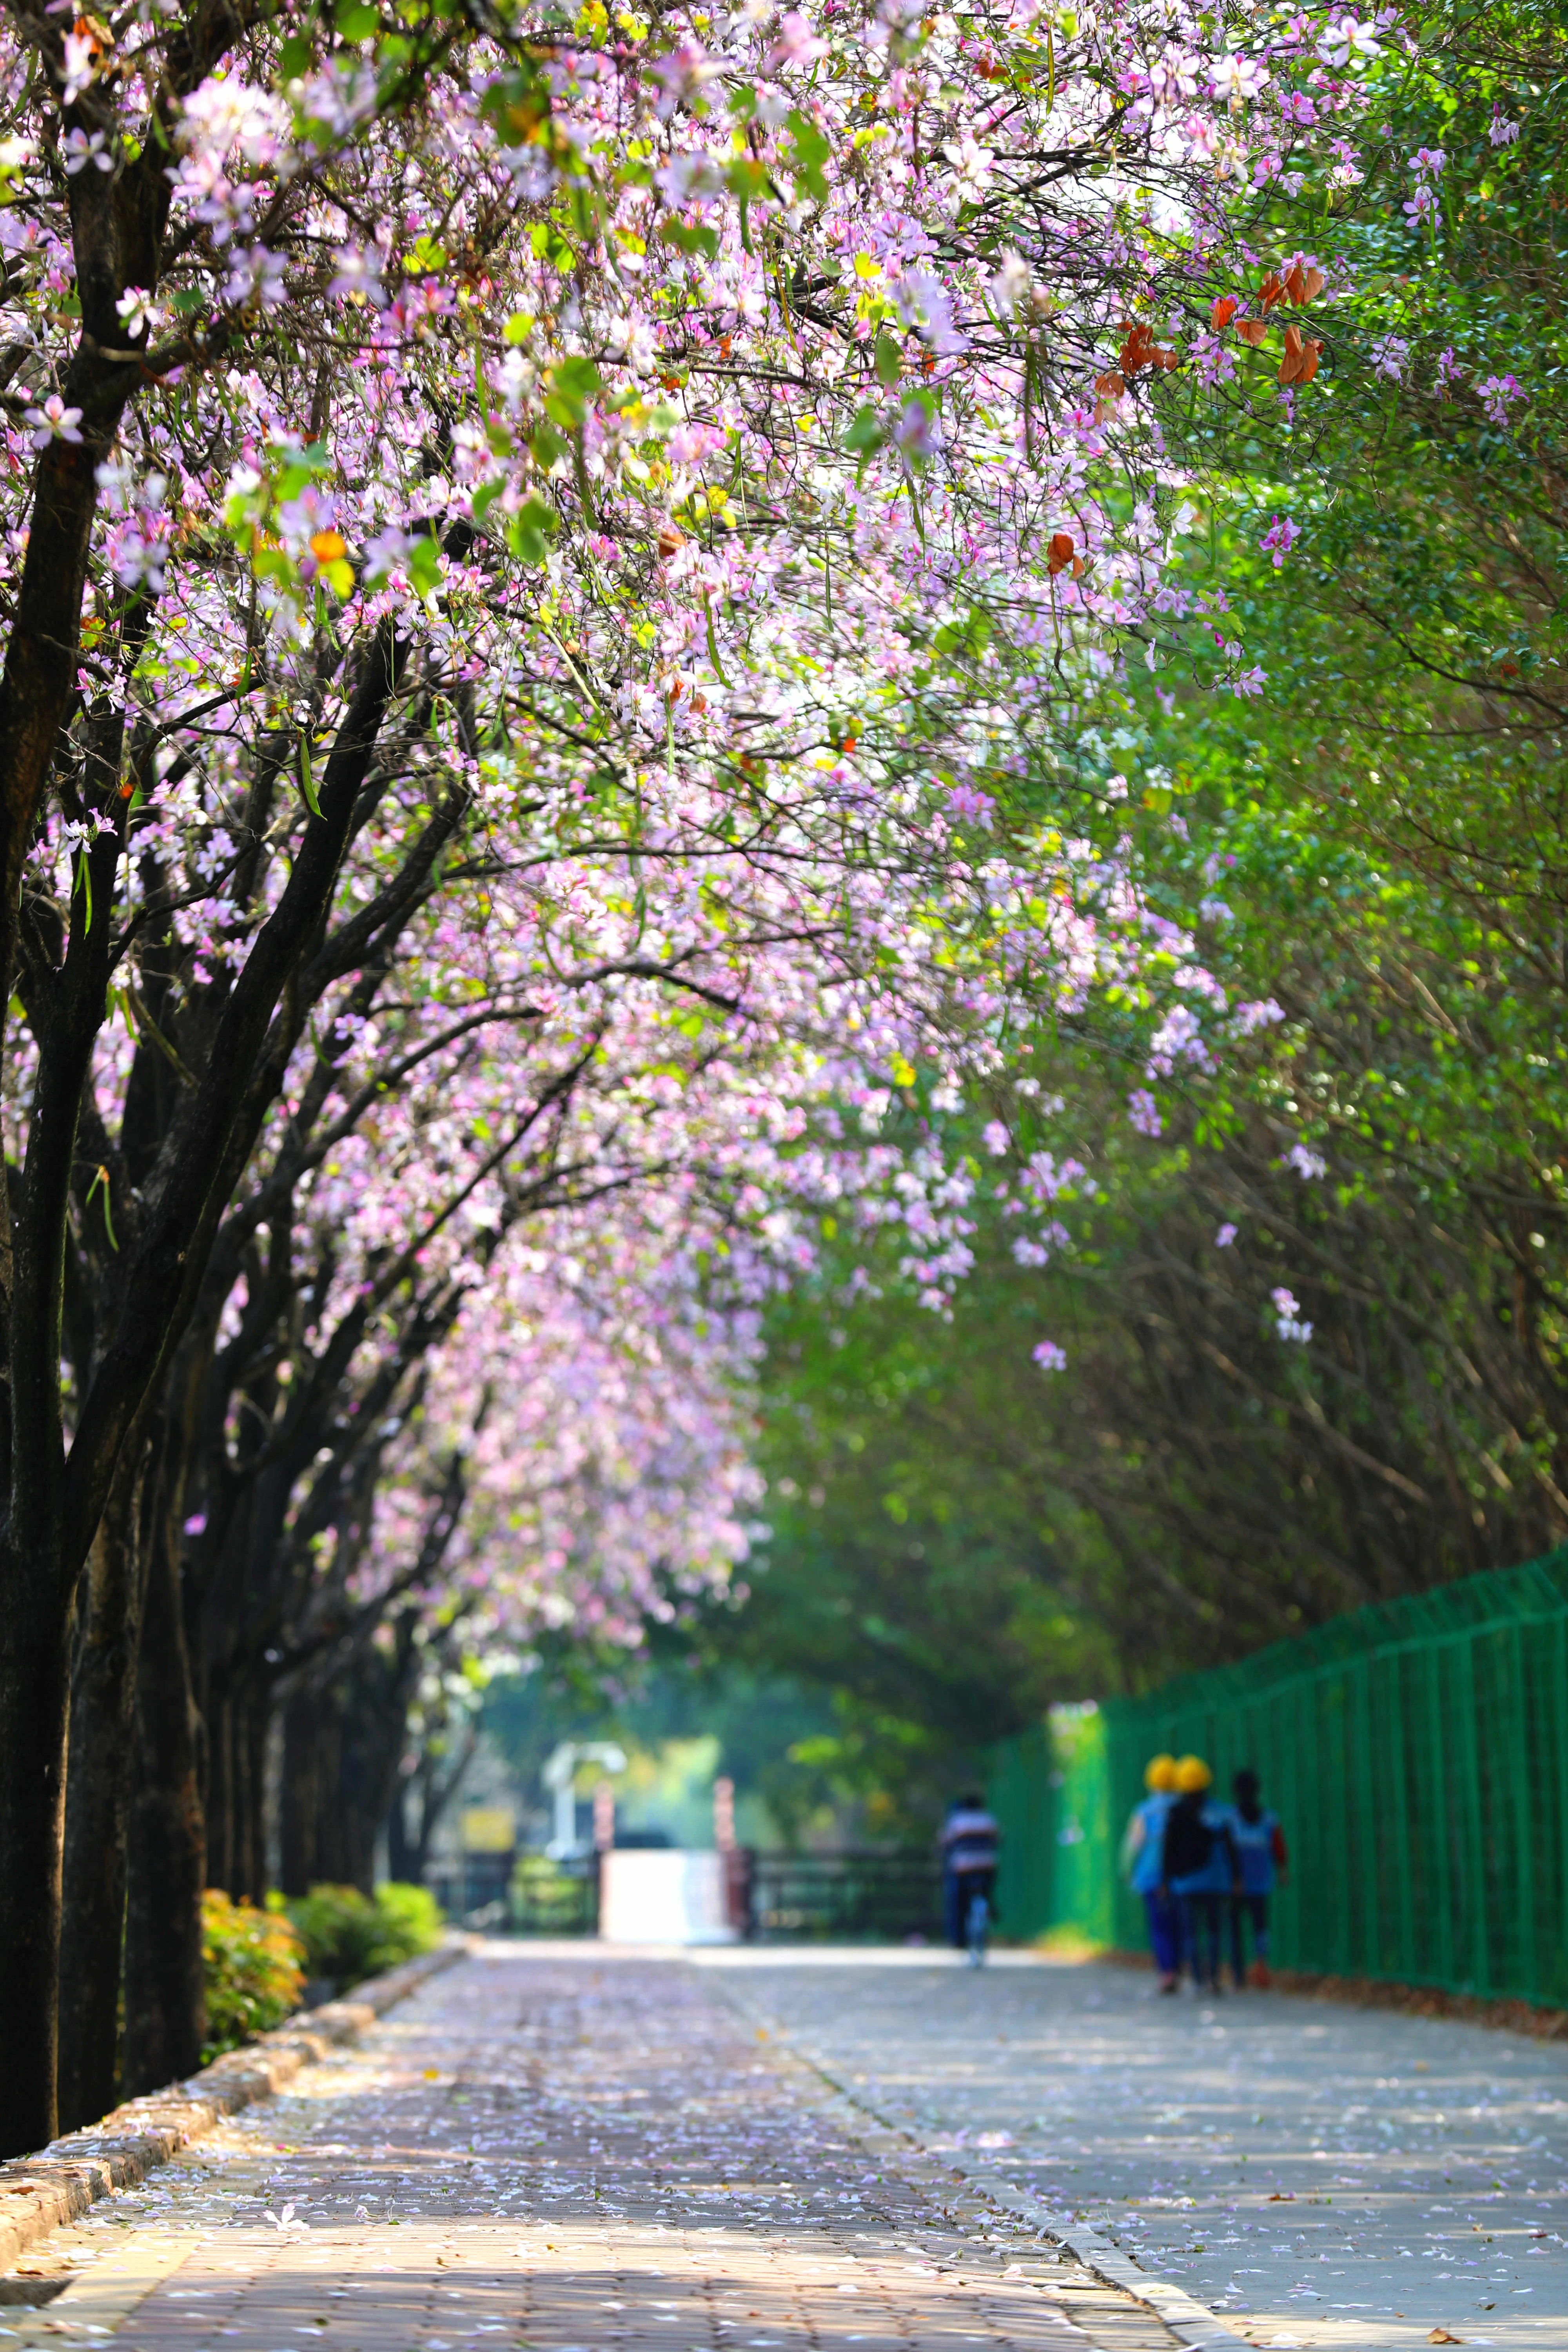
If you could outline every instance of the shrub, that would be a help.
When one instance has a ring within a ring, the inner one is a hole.
[[[203,1898],[203,1948],[207,2036],[204,2050],[204,2063],[281,2022],[298,2007],[305,1979],[303,1943],[288,1917],[234,1900],[220,1890],[207,1890]]]
[[[330,1979],[343,1986],[352,1985],[435,1947],[440,1940],[442,1923],[438,1906],[427,1888],[411,1885],[387,1884],[378,1887],[374,1900],[350,1885],[318,1885],[305,1896],[280,1904],[303,1943],[310,1977]]]
[[[426,1885],[388,1881],[376,1887],[376,1904],[385,1924],[385,1957],[377,1961],[377,1968],[389,1968],[439,1947],[444,1932],[444,1916],[435,1895]]]

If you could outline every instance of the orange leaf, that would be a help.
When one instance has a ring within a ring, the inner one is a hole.
[[[1239,339],[1255,348],[1262,343],[1268,331],[1265,321],[1247,320],[1237,322],[1236,331]]]
[[[684,535],[671,523],[666,523],[658,531],[657,544],[659,555],[666,560],[672,559],[685,543]]]
[[[1070,532],[1059,531],[1051,536],[1047,548],[1047,573],[1053,578],[1075,564],[1075,547]]]
[[[1299,305],[1306,299],[1304,273],[1300,264],[1298,260],[1286,275],[1283,281],[1284,289],[1293,305]]]
[[[338,560],[346,554],[346,542],[335,530],[324,529],[312,534],[309,543],[311,551],[322,564]]]
[[[1309,301],[1314,299],[1322,289],[1325,281],[1323,270],[1313,266],[1304,273],[1304,293],[1302,299]]]
[[[1465,2343],[1465,2339],[1444,2327],[1438,2326],[1430,2331],[1426,2339],[1429,2343],[1446,2345],[1454,2345]]]
[[[1126,390],[1125,380],[1119,372],[1112,370],[1100,375],[1095,382],[1095,389],[1098,394],[1110,400],[1118,399]]]
[[[1282,299],[1284,289],[1278,274],[1270,272],[1264,279],[1258,298],[1260,310],[1265,313]]]
[[[1238,299],[1230,295],[1217,299],[1214,303],[1211,313],[1211,327],[1215,331],[1222,331],[1236,315],[1240,306]]]
[[[1119,356],[1119,365],[1124,375],[1130,378],[1146,365],[1159,364],[1152,335],[1147,325],[1138,324],[1131,329]]]
[[[1281,363],[1279,380],[1282,384],[1309,383],[1317,373],[1321,342],[1314,339],[1303,340],[1297,328],[1287,329],[1285,356]]]

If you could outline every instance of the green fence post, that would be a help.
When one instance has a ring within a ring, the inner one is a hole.
[[[1514,1967],[1510,1975],[1529,2000],[1535,1999],[1538,1983],[1534,1852],[1528,1739],[1531,1723],[1530,1693],[1523,1630],[1515,1624],[1509,1643],[1512,1704],[1506,1709],[1510,1719],[1513,1800],[1511,1808],[1515,1852],[1515,1870],[1519,1897],[1515,1923]]]
[[[1441,1675],[1442,1651],[1434,1645],[1423,1653],[1427,1739],[1430,1761],[1432,1846],[1435,1902],[1429,1920],[1436,1950],[1437,1980],[1452,1989],[1455,1979],[1455,1947],[1453,1901],[1453,1856],[1458,1809],[1452,1798],[1447,1767],[1449,1749],[1445,1732]],[[1431,1981],[1430,1968],[1415,1972]]]
[[[1395,1979],[1411,1976],[1415,1970],[1413,1857],[1414,1839],[1407,1764],[1406,1736],[1411,1710],[1406,1705],[1405,1675],[1406,1653],[1397,1652],[1388,1664],[1394,1689],[1390,1710],[1393,1717],[1390,1737],[1390,1860],[1395,1889],[1396,1935],[1389,1971]]]

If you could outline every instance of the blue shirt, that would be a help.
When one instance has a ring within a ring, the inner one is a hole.
[[[1276,1882],[1274,1840],[1279,1825],[1277,1816],[1265,1810],[1255,1822],[1247,1822],[1236,1807],[1228,1808],[1228,1823],[1239,1861],[1244,1891],[1249,1895],[1267,1895],[1272,1892]]]
[[[1129,1881],[1132,1892],[1142,1895],[1155,1893],[1160,1884],[1164,1822],[1175,1800],[1169,1791],[1153,1791],[1135,1808],[1133,1819],[1143,1823],[1143,1839],[1133,1858]]]

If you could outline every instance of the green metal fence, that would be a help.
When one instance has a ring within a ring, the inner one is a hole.
[[[1173,1681],[1138,1699],[1106,1701],[1094,1714],[1054,1710],[1051,1724],[1000,1748],[992,1787],[1005,1838],[1005,1911],[1016,1885],[1026,1934],[1068,1927],[1126,1947],[1142,1942],[1141,1909],[1115,1876],[1114,1848],[1152,1752],[1199,1753],[1213,1766],[1221,1795],[1239,1766],[1257,1768],[1291,1851],[1291,1878],[1276,1898],[1274,1955],[1282,1965],[1568,2006],[1568,1550],[1537,1562],[1358,1612],[1225,1668]],[[1097,1825],[1078,1844],[1063,1836],[1070,1823]]]

